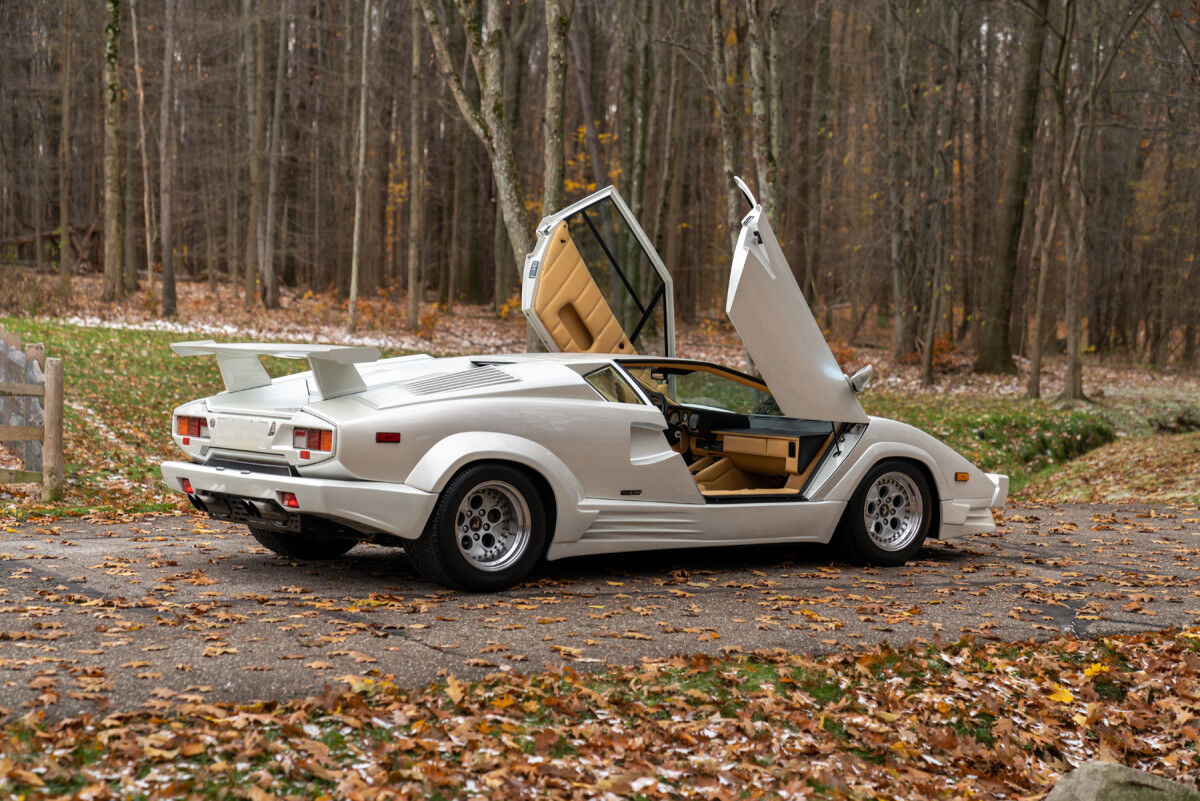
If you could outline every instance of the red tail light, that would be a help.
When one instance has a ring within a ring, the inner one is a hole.
[[[193,487],[189,479],[185,478],[180,479],[182,489],[185,493],[190,495],[193,494]]]
[[[295,428],[293,432],[293,448],[311,451],[332,452],[332,430],[309,428]]]
[[[176,433],[186,439],[190,437],[209,438],[209,427],[206,419],[202,417],[182,416],[176,417]]]
[[[280,495],[283,505],[288,508],[295,509],[299,509],[299,503],[294,493],[288,492],[280,492]]]

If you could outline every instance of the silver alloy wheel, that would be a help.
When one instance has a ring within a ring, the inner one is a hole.
[[[455,538],[460,551],[475,568],[490,572],[502,571],[520,559],[528,547],[531,535],[532,519],[528,504],[520,491],[506,482],[492,480],[475,485],[463,498],[455,516]]]
[[[892,552],[900,551],[909,546],[921,530],[924,512],[922,495],[915,481],[903,472],[894,471],[882,474],[875,479],[865,495],[863,513],[866,532],[873,543],[882,550]]]

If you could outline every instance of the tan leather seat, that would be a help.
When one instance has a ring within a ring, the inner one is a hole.
[[[815,456],[798,472],[792,472],[801,468],[792,461],[794,466],[790,469],[761,472],[746,468],[745,457],[741,454],[717,456],[713,454],[705,455],[690,467],[693,477],[704,496],[755,495],[792,495],[800,492],[823,455],[833,442],[834,436],[831,432],[825,439]],[[751,467],[759,467],[758,463],[751,461]],[[755,457],[762,461],[767,461],[762,457]],[[780,458],[780,467],[784,462]]]
[[[556,344],[564,352],[616,353],[632,355],[636,352],[591,275],[586,264],[572,240],[567,223],[563,220],[555,231],[545,257],[534,300],[534,310]]]

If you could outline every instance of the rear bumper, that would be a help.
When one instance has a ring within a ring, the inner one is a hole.
[[[183,493],[182,480],[187,478],[197,496],[202,493],[278,503],[282,492],[294,493],[299,508],[294,510],[302,515],[313,515],[330,519],[362,531],[381,532],[413,540],[420,535],[437,499],[437,494],[415,489],[406,485],[378,482],[336,480],[277,475],[218,467],[210,467],[188,462],[168,461],[161,464],[163,479],[169,489]]]

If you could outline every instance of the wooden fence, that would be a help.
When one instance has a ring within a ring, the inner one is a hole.
[[[61,500],[63,488],[63,367],[59,358],[46,359],[44,344],[22,345],[22,336],[16,332],[8,332],[0,324],[0,442],[10,447],[21,459],[22,469],[0,468],[0,483],[42,483],[42,500],[55,501]]]

